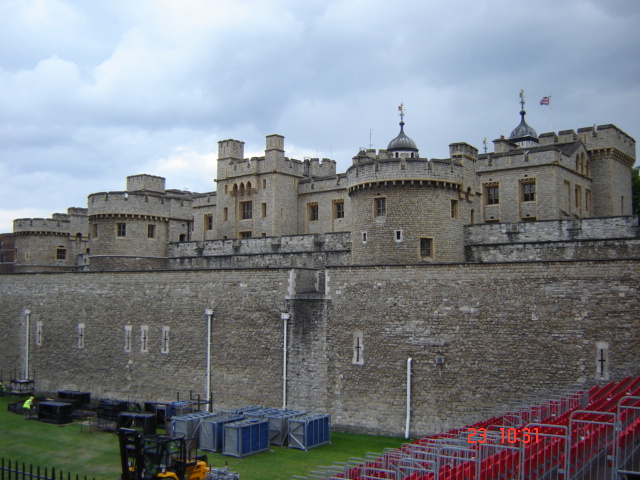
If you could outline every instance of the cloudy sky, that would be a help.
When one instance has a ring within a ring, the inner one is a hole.
[[[266,134],[284,134],[287,157],[333,157],[344,172],[360,147],[384,148],[398,132],[398,104],[406,107],[405,131],[416,142],[423,157],[447,158],[449,143],[463,141],[483,150],[483,141],[509,135],[519,121],[519,91],[524,88],[528,123],[539,133],[613,123],[636,139],[640,138],[640,0],[49,0],[0,0],[0,232],[11,232],[13,218],[48,217],[69,207],[85,207],[88,193],[124,190],[126,176],[143,173],[167,177],[167,187],[202,192],[215,190],[217,141],[230,138],[245,141],[245,156],[263,155]],[[551,94],[552,107],[540,106],[540,98]]]

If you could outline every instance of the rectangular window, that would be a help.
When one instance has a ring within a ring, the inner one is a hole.
[[[495,205],[499,204],[499,187],[496,185],[489,186],[485,186],[485,191],[486,205]]]
[[[267,181],[268,180],[264,179],[262,181],[262,188],[265,189],[267,188]]]
[[[592,194],[591,190],[587,189],[585,191],[585,208],[588,214],[591,214],[592,210]]]
[[[250,231],[243,231],[238,233],[241,239],[247,238],[251,238],[252,236],[252,232]]]
[[[223,221],[228,221],[228,207],[224,207],[223,210]]]
[[[59,260],[65,260],[66,258],[67,250],[64,248],[57,248],[56,253],[56,259]]]
[[[83,323],[79,323],[78,326],[78,337],[77,342],[78,348],[84,348],[85,344],[85,324]]]
[[[581,186],[577,185],[575,187],[575,206],[578,211],[582,208],[582,191]]]
[[[36,321],[36,333],[35,342],[36,346],[42,346],[43,340],[43,323],[42,321],[38,321],[37,323]]]
[[[117,236],[120,237],[125,237],[126,235],[126,223],[117,223]]]
[[[353,333],[353,351],[352,364],[357,365],[364,365],[364,350],[363,331],[357,331]]]
[[[419,249],[420,247],[419,256],[422,258],[432,258],[433,254],[433,238],[420,238],[420,244]]]
[[[131,346],[132,338],[132,326],[130,325],[125,325],[124,328],[124,352],[129,354],[132,350],[131,351],[132,344]]]
[[[265,203],[261,203],[261,218],[265,218],[267,215],[267,204]]]
[[[334,203],[334,218],[339,219],[340,219],[344,218],[345,214],[344,207],[344,203],[343,201],[339,201]]]
[[[401,242],[403,238],[403,231],[401,230],[395,230],[394,233],[394,238],[395,242]]]
[[[147,236],[152,239],[156,237],[156,225],[152,224],[149,224],[147,230]]]
[[[148,352],[149,342],[149,329],[148,325],[142,325],[140,331],[140,350],[143,354]]]
[[[319,207],[317,203],[311,203],[313,204],[308,204],[308,217],[309,221],[317,221],[319,217]]]
[[[169,352],[169,335],[170,327],[166,326],[165,326],[163,327],[162,328],[162,340],[161,353],[166,354],[170,353]]]
[[[596,380],[609,380],[609,344],[606,342],[597,341],[596,344],[596,357],[595,361],[596,365]]]
[[[92,234],[93,238],[97,238],[98,236],[98,224],[94,224],[96,223],[92,224]]]
[[[362,232],[362,243],[366,243],[367,241],[367,232]]]
[[[456,219],[458,218],[458,200],[451,199],[451,218]]]
[[[526,183],[524,182],[521,183],[522,189],[522,202],[531,202],[535,201],[536,183],[531,181],[527,181]]]
[[[241,212],[242,217],[240,217],[244,220],[253,218],[252,217],[252,203],[251,201],[247,201],[245,202],[241,202]]]
[[[207,230],[209,231],[213,229],[213,215],[209,214],[208,214],[204,216],[204,220],[205,230]]]
[[[374,199],[374,202],[375,216],[386,216],[386,198],[384,197],[379,197]]]

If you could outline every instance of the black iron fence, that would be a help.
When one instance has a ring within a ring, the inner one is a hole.
[[[49,469],[31,464],[27,466],[23,461],[22,465],[18,462],[2,457],[0,460],[0,480],[96,480],[94,476],[90,479],[87,475],[82,476],[78,474],[65,473],[60,470],[56,470],[55,467]]]

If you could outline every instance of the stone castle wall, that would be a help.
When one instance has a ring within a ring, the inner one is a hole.
[[[0,276],[0,324],[6,339],[0,352],[0,369],[7,371],[20,366],[24,356],[24,309],[31,309],[31,327],[42,321],[41,345],[31,336],[31,361],[40,391],[76,390],[91,391],[94,398],[122,398],[163,401],[174,400],[177,392],[205,395],[207,321],[204,308],[213,308],[212,388],[216,409],[251,404],[279,407],[282,401],[282,312],[289,312],[288,407],[330,413],[337,429],[399,435],[404,431],[407,358],[413,358],[411,435],[420,435],[486,416],[486,409],[508,409],[514,402],[597,381],[596,342],[607,342],[609,347],[606,379],[640,374],[640,345],[637,337],[640,290],[640,260],[604,261],[362,267],[338,266],[319,271],[275,268],[66,274],[9,274]],[[354,333],[360,332],[365,360],[360,364],[354,364]],[[80,347],[80,324],[84,324]],[[169,334],[163,343],[163,329]]]

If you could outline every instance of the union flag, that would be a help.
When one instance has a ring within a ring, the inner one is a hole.
[[[544,96],[540,101],[540,105],[550,105],[550,96]]]

